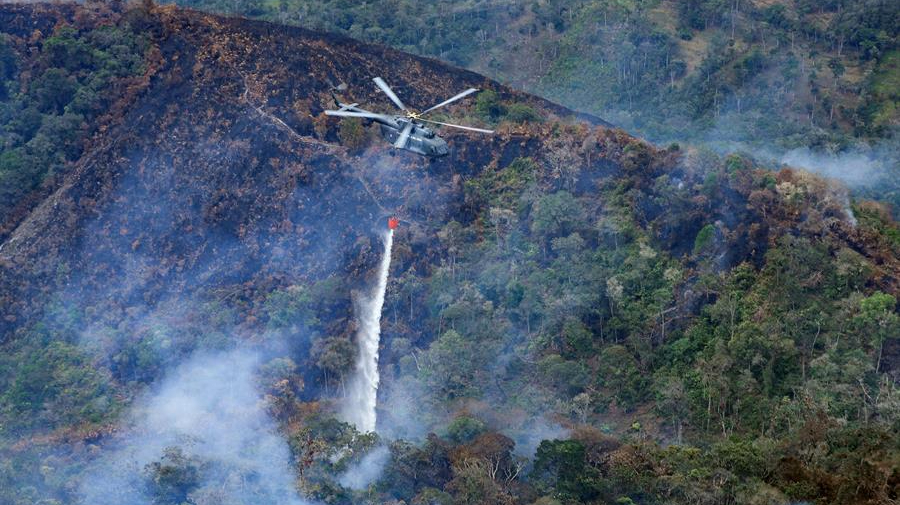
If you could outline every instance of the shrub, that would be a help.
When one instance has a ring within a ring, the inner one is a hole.
[[[693,251],[695,255],[699,254],[712,244],[713,239],[715,235],[715,227],[711,224],[707,224],[699,231],[695,239]]]
[[[500,100],[498,94],[492,90],[484,90],[478,94],[475,105],[476,114],[482,119],[488,122],[496,122],[506,114],[506,108]]]
[[[450,423],[447,428],[448,438],[455,443],[460,444],[467,443],[486,431],[486,427],[484,423],[477,419],[466,416],[459,416]]]
[[[542,121],[542,118],[538,112],[533,108],[525,104],[517,103],[513,103],[506,106],[506,112],[503,119],[514,123],[537,122]]]
[[[352,150],[358,150],[363,148],[367,143],[367,139],[366,130],[360,118],[344,118],[340,123],[338,134],[341,144]]]

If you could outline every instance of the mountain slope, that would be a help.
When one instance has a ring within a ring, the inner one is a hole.
[[[338,138],[332,121],[317,135],[315,121],[323,122],[322,109],[332,105],[329,83],[349,83],[354,99],[364,103],[385,103],[369,80],[373,74],[396,75],[391,83],[411,106],[423,106],[471,86],[499,88],[505,100],[526,99],[550,113],[569,114],[557,106],[503,89],[475,74],[454,70],[430,60],[415,59],[387,49],[364,45],[347,39],[269,25],[211,17],[197,13],[173,13],[146,27],[165,39],[151,64],[147,93],[105,128],[108,132],[92,141],[97,145],[74,168],[58,190],[9,236],[5,256],[15,263],[9,269],[23,274],[15,260],[44,257],[48,263],[58,261],[44,253],[87,240],[83,247],[100,255],[109,252],[78,227],[89,218],[96,218],[97,208],[114,204],[99,228],[118,235],[110,254],[122,254],[125,245],[140,255],[136,241],[159,240],[161,245],[146,243],[147,249],[194,255],[190,264],[219,261],[195,249],[202,238],[166,223],[170,227],[159,229],[159,222],[183,217],[185,227],[235,234],[266,232],[283,227],[283,220],[292,219],[304,229],[300,238],[294,234],[294,224],[274,234],[273,240],[309,243],[324,250],[348,234],[347,221],[370,218],[366,225],[374,225],[376,213],[395,209],[400,203],[396,198],[383,202],[391,207],[380,210],[362,184],[396,186],[416,178],[416,170],[399,172],[386,181],[357,171],[345,149],[327,145]],[[132,225],[127,201],[158,204],[161,215],[137,216],[145,220]],[[320,206],[288,208],[288,201],[298,198],[290,186],[300,180]],[[466,149],[457,149],[453,157],[435,163],[430,171],[445,180],[457,157],[479,155]],[[206,170],[224,161],[242,166],[242,173]],[[329,217],[333,226],[311,226],[315,214]],[[351,208],[369,205],[366,215],[350,214]],[[244,194],[248,186],[259,189],[265,197]],[[425,164],[421,159],[405,159],[419,169]],[[426,216],[434,211],[426,208],[409,210]],[[23,9],[27,17],[29,7],[5,6],[7,10]],[[384,69],[373,68],[372,60],[383,62]],[[129,169],[134,163],[142,167],[136,174]],[[490,144],[471,148],[491,150]],[[30,297],[16,296],[19,304]],[[50,25],[40,17],[36,24]]]
[[[850,203],[843,189],[802,171],[764,171],[738,155],[722,159],[701,150],[655,147],[601,122],[444,64],[333,35],[173,8],[116,8],[3,4],[0,21],[16,62],[6,103],[23,104],[47,84],[39,77],[59,68],[78,83],[80,67],[50,57],[55,48],[143,47],[141,65],[104,85],[113,98],[104,113],[82,114],[83,154],[17,197],[0,252],[0,436],[2,503],[77,502],[96,463],[144,435],[139,421],[166,403],[140,399],[177,377],[202,375],[192,359],[221,349],[254,349],[263,365],[252,374],[267,415],[274,417],[289,448],[292,475],[303,494],[330,503],[528,503],[681,502],[768,498],[873,503],[897,497],[898,344],[899,230],[883,207],[870,202]],[[396,237],[383,321],[379,434],[392,441],[381,477],[363,491],[342,485],[337,475],[375,450],[376,439],[334,419],[353,357],[353,296],[368,284],[380,251],[378,234],[393,213],[405,220]],[[470,86],[492,91],[447,112],[454,119],[498,125],[490,138],[444,130],[452,154],[433,162],[405,152],[394,155],[369,127],[323,116],[341,82],[347,99],[391,110],[370,80],[383,75],[406,102],[421,109]],[[251,466],[210,457],[190,441],[181,441],[135,473],[156,503],[210,500],[237,481],[260,487]],[[146,45],[104,44],[109,27],[147,39]],[[71,113],[76,94],[58,110],[45,109],[42,122]],[[249,374],[238,358],[234,381]],[[234,478],[215,479],[222,464]]]
[[[544,0],[527,5],[504,1],[415,3],[401,0],[382,0],[353,5],[334,0],[231,3],[219,0],[183,0],[177,4],[341,32],[364,39],[440,58],[527,89],[558,97],[570,106],[614,115],[624,126],[641,130],[642,134],[682,140],[709,137],[731,141],[766,142],[790,146],[816,144],[854,137],[882,137],[897,125],[892,98],[879,89],[877,74],[889,74],[897,44],[897,7],[884,1],[846,2],[775,1],[734,3],[701,0],[630,2]]]
[[[690,142],[724,152],[741,151],[763,160],[823,170],[822,164],[834,164],[828,175],[843,179],[861,194],[898,205],[897,95],[889,83],[895,82],[900,9],[892,1],[773,1],[725,2],[718,0],[673,1],[543,0],[526,3],[499,0],[423,2],[404,0],[378,0],[351,5],[341,0],[263,2],[259,1],[179,0],[179,5],[343,33],[360,39],[447,61],[489,76],[523,90],[553,99],[571,108],[598,114],[625,129],[657,142]]]

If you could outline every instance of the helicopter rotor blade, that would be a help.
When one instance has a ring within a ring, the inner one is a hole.
[[[404,127],[394,145],[395,148],[403,149],[406,145],[411,133],[413,126],[413,122],[408,122]]]
[[[378,87],[393,101],[396,106],[405,111],[407,108],[399,98],[387,84],[383,79],[379,77],[375,77],[373,80]]]
[[[422,112],[422,114],[426,114],[434,110],[447,105],[478,91],[478,90],[474,88],[470,88],[452,97]]]
[[[364,112],[337,110],[327,110],[323,112],[329,116],[350,117],[354,117],[374,119],[380,119],[393,121],[394,118],[391,116],[369,112],[363,111]]]
[[[489,130],[478,128],[447,123],[431,120],[419,118],[418,120],[421,121],[457,128],[465,130],[473,131],[481,133],[490,134],[494,133],[494,130]]]

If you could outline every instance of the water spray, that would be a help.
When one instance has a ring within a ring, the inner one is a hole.
[[[378,272],[377,283],[370,295],[359,300],[356,307],[359,324],[357,339],[359,350],[355,366],[355,372],[351,380],[345,404],[342,413],[345,420],[353,424],[362,432],[374,432],[376,424],[376,409],[377,391],[379,383],[378,356],[380,337],[380,322],[389,271],[394,230],[399,222],[396,218],[390,218],[387,232],[383,236],[384,250]]]

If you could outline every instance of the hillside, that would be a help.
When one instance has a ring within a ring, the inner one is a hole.
[[[445,0],[441,1],[379,0],[349,3],[341,0],[275,1],[177,0],[178,4],[340,33],[447,61],[556,101],[571,108],[596,114],[631,132],[656,142],[688,142],[724,153],[739,150],[765,162],[798,165],[844,179],[855,191],[900,205],[900,162],[897,134],[900,117],[898,58],[900,47],[900,5],[884,0],[849,1],[773,0],[733,1],[711,0],[541,0],[521,2],[502,0]]]
[[[803,171],[764,169],[745,157],[671,145],[660,149],[606,123],[445,63],[327,33],[176,8],[90,4],[0,4],[3,149],[0,159],[0,504],[69,503],[597,504],[602,503],[887,503],[900,497],[900,315],[900,228],[882,204],[848,198],[844,187]],[[485,91],[448,109],[443,118],[497,129],[491,137],[444,129],[451,155],[433,161],[390,149],[371,125],[324,116],[334,93],[377,110],[392,110],[370,79],[381,75],[409,105],[422,109],[471,86]],[[399,216],[381,325],[377,433],[360,433],[338,417],[354,361],[355,302],[372,283],[385,219]]]

